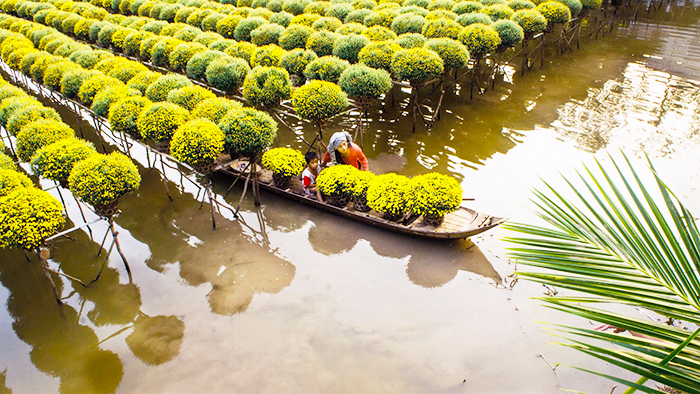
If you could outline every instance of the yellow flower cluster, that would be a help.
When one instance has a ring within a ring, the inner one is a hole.
[[[458,23],[450,19],[433,19],[427,21],[423,27],[422,34],[427,38],[438,38],[445,37],[455,39],[457,39],[463,27]]]
[[[433,51],[423,48],[414,48],[397,51],[392,59],[391,66],[392,73],[402,80],[407,80],[413,83],[420,82],[439,76],[444,70],[443,62],[439,55]]]
[[[138,139],[142,137],[138,130],[137,121],[138,117],[145,107],[149,106],[152,102],[146,98],[137,96],[122,98],[109,108],[108,120],[113,131],[125,133],[130,135],[133,137]]]
[[[291,177],[298,176],[304,170],[306,163],[304,157],[301,152],[295,149],[283,147],[267,150],[262,157],[262,162],[263,166],[271,171],[275,174],[282,177]]]
[[[165,101],[169,92],[172,90],[187,86],[192,86],[192,82],[184,76],[173,74],[170,74],[161,76],[147,88],[145,93],[146,97],[155,102]]]
[[[96,152],[94,145],[90,142],[75,138],[65,138],[43,147],[36,151],[31,161],[31,167],[34,174],[47,179],[57,181],[67,180],[75,163],[85,159]]]
[[[352,166],[344,164],[339,164],[327,168],[321,171],[316,179],[316,183],[319,190],[322,194],[330,196],[335,195],[351,195],[355,184],[355,180],[357,175],[360,171],[356,168]]]
[[[537,6],[536,10],[540,12],[547,20],[549,24],[555,24],[560,23],[564,24],[568,23],[571,18],[571,12],[569,8],[565,5],[557,1],[547,1]]]
[[[207,89],[200,86],[195,85],[193,86],[188,86],[173,90],[168,93],[167,100],[169,102],[179,105],[189,111],[191,111],[202,101],[216,98],[216,95]]]
[[[381,26],[372,26],[361,34],[369,39],[369,40],[374,42],[392,40],[397,38],[397,34],[385,27]]]
[[[198,104],[191,113],[191,118],[195,119],[198,118],[206,118],[218,124],[226,114],[229,111],[235,108],[242,108],[242,104],[239,102],[220,97],[204,100]]]
[[[399,45],[390,41],[382,41],[378,42],[373,42],[362,48],[358,55],[359,62],[373,68],[389,70],[393,56],[396,52],[402,49]]]
[[[197,53],[205,51],[208,48],[202,44],[189,42],[190,43],[182,43],[173,49],[172,53],[169,56],[169,62],[170,68],[174,71],[184,71],[186,68],[187,62]]]
[[[133,191],[139,187],[141,178],[137,168],[129,158],[122,154],[115,152],[108,155],[94,154],[74,165],[69,177],[69,187],[74,194],[87,203],[92,205],[105,204]]]
[[[347,61],[334,56],[323,56],[314,60],[309,63],[304,71],[305,77],[311,80],[316,79],[330,82],[337,83],[343,71],[349,67],[350,63]]]
[[[148,87],[158,80],[163,74],[151,71],[142,71],[129,80],[127,84],[128,87],[134,89],[138,90],[144,95],[146,95],[146,91]]]
[[[529,9],[524,9],[518,11],[513,15],[512,20],[518,23],[522,28],[525,34],[526,35],[531,36],[539,33],[545,30],[547,24],[547,20],[542,14],[535,10]]]
[[[278,67],[267,67],[257,66],[246,77],[242,87],[244,98],[253,105],[273,106],[278,104],[282,100],[289,98],[291,93],[291,82],[287,71]]]
[[[17,168],[12,158],[7,155],[0,150],[0,169],[9,170],[16,170]]]
[[[231,109],[220,122],[219,126],[225,135],[225,150],[234,153],[238,153],[250,157],[257,155],[267,148],[271,144],[275,137],[277,132],[277,123],[265,112],[249,108]]]
[[[209,163],[214,161],[223,151],[224,145],[224,133],[218,128],[216,124],[209,120],[204,118],[189,121],[178,128],[174,134],[170,147],[173,157],[180,161],[192,165]]]
[[[252,67],[259,66],[271,66],[278,67],[282,56],[287,52],[280,47],[274,44],[269,44],[257,48],[250,59],[250,63]]]
[[[161,141],[170,140],[173,134],[178,127],[186,122],[189,117],[189,112],[177,104],[167,103],[155,103],[145,108],[138,117],[137,122],[137,126],[140,133],[143,137],[150,138],[156,141]]]
[[[51,65],[47,68],[44,74],[44,84],[50,89],[56,91],[60,91],[60,82],[64,74],[68,71],[77,67],[74,63],[67,61],[62,61]]]
[[[87,106],[91,106],[94,98],[101,89],[111,85],[124,86],[122,82],[115,78],[109,77],[103,74],[99,74],[87,79],[81,86],[78,92],[78,99]]]
[[[359,198],[367,198],[367,190],[370,184],[374,179],[376,175],[368,171],[358,171],[355,175],[355,179],[351,189],[351,193],[354,197]]]
[[[43,119],[47,119],[61,122],[60,116],[54,109],[45,107],[38,103],[24,107],[17,108],[8,119],[6,127],[11,134],[16,136],[25,125]]]
[[[20,160],[26,162],[30,161],[35,152],[39,149],[62,139],[74,137],[74,132],[72,128],[66,124],[62,122],[49,119],[42,119],[25,125],[20,131],[17,136],[17,154]]]
[[[63,208],[60,202],[48,193],[33,187],[28,187],[16,190],[4,197],[0,197],[0,247],[7,248],[20,248],[32,250],[43,244],[43,240],[54,234],[65,225],[65,219],[62,214]]]
[[[462,189],[458,182],[452,177],[436,173],[422,174],[411,179],[408,194],[408,207],[411,212],[415,214],[433,217],[441,217],[458,209],[462,201]]]
[[[295,90],[292,96],[291,103],[296,113],[304,119],[313,120],[324,120],[329,119],[343,111],[348,106],[347,96],[336,83],[315,80]]]
[[[7,169],[0,169],[0,197],[6,196],[18,188],[22,188],[33,187],[34,185],[30,179],[25,175],[15,170]]]
[[[393,173],[377,175],[371,182],[367,190],[367,204],[372,210],[392,216],[398,216],[404,213],[407,209],[407,199],[410,188],[410,182],[407,177],[399,175]]]
[[[466,27],[459,36],[459,40],[465,45],[472,56],[477,55],[481,55],[492,52],[496,49],[501,42],[500,36],[498,34],[492,27],[479,23],[475,23]]]

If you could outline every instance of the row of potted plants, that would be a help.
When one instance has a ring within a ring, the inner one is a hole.
[[[323,195],[327,196],[329,203],[343,208],[352,200],[354,209],[361,212],[375,211],[383,215],[387,220],[397,221],[403,218],[406,214],[423,216],[425,222],[434,226],[440,226],[445,215],[458,209],[462,201],[462,188],[454,178],[436,173],[430,173],[409,178],[393,173],[378,175],[347,165],[335,165],[322,170],[316,180],[317,187]],[[262,164],[272,172],[275,185],[283,189],[287,187],[287,183],[290,178],[299,176],[305,167],[304,157],[300,152],[294,149],[282,147],[268,150],[262,156]]]

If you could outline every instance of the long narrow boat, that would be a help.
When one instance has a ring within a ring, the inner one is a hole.
[[[479,234],[495,227],[506,221],[506,218],[492,216],[472,210],[462,206],[456,211],[446,215],[442,224],[437,227],[426,223],[421,216],[407,218],[399,222],[390,221],[384,218],[376,211],[364,212],[357,211],[352,208],[352,202],[345,207],[339,207],[319,201],[314,198],[302,193],[301,181],[297,179],[292,179],[288,188],[284,190],[275,186],[272,182],[272,175],[269,170],[262,168],[258,172],[259,185],[262,189],[284,197],[340,216],[386,230],[403,234],[426,238],[445,239],[452,239],[467,238]],[[217,167],[218,172],[233,176],[239,176],[243,175],[239,169],[244,162],[238,161],[233,161]]]

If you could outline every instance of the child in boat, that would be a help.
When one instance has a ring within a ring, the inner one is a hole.
[[[348,132],[336,132],[331,137],[322,163],[331,163],[328,165],[343,164],[351,165],[363,171],[369,171],[368,163],[367,159],[362,150],[358,145],[352,142],[352,138]]]
[[[318,200],[322,202],[323,200],[320,192],[316,186],[316,178],[318,174],[318,170],[319,164],[318,156],[315,151],[310,151],[306,153],[305,158],[307,165],[302,174],[303,189],[306,194],[310,196],[314,196],[315,195]]]

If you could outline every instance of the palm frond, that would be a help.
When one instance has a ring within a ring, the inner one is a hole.
[[[700,394],[700,341],[696,337],[700,331],[677,328],[663,322],[682,321],[700,328],[700,234],[692,216],[659,177],[648,159],[650,173],[656,190],[651,190],[623,153],[624,168],[610,156],[610,168],[596,159],[594,167],[584,166],[576,182],[564,179],[569,190],[565,193],[545,182],[546,191],[535,191],[533,201],[537,208],[537,215],[552,227],[515,224],[505,226],[518,234],[505,239],[514,245],[510,250],[510,256],[520,264],[532,267],[537,271],[518,271],[518,275],[529,280],[578,292],[574,295],[539,298],[549,307],[631,332],[640,337],[558,325],[555,332],[569,339],[568,346],[640,375],[641,379],[635,382],[604,374],[592,372],[630,387],[626,394],[639,390],[652,393],[661,392],[645,384],[647,379],[691,394]],[[664,320],[638,319],[621,312],[613,312],[603,307],[611,302],[655,313]],[[595,345],[598,341],[608,342],[612,348]]]

